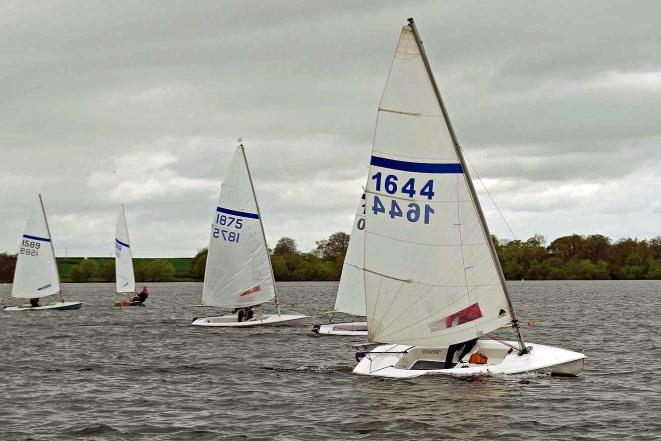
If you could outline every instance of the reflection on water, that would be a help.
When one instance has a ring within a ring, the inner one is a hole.
[[[146,308],[111,308],[115,297],[112,284],[65,285],[68,299],[86,302],[80,311],[1,314],[0,373],[4,387],[0,388],[0,439],[220,439],[238,437],[273,439],[509,439],[652,439],[660,434],[661,388],[657,373],[661,367],[661,340],[658,335],[661,282],[512,282],[513,298],[523,321],[534,320],[539,324],[526,332],[527,339],[587,353],[586,371],[580,378],[551,378],[538,374],[460,379],[437,376],[406,380],[386,380],[352,375],[351,370],[355,363],[351,345],[361,339],[314,336],[307,327],[290,328],[205,329],[188,326],[193,317],[213,314],[213,309],[195,307],[201,297],[201,284],[152,284],[153,293]],[[312,315],[311,322],[323,323],[334,301],[337,283],[280,283],[279,288],[287,309]],[[11,286],[0,286],[0,297],[6,298]]]

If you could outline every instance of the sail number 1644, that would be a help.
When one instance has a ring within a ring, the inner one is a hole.
[[[399,217],[405,217],[408,222],[414,223],[422,220],[424,224],[429,224],[430,220],[430,216],[434,213],[434,209],[428,204],[420,204],[413,202],[406,204],[406,202],[401,203],[396,199],[391,199],[389,204],[384,204],[379,196],[374,195],[371,209],[374,215],[381,213],[386,214],[392,219]],[[400,188],[397,175],[387,175],[384,180],[382,173],[380,171],[371,177],[374,183],[377,192],[384,190],[387,194],[392,195],[399,193],[406,195],[411,199],[417,194],[431,200],[435,194],[433,188],[434,182],[431,178],[417,191],[415,178],[409,178]]]
[[[405,217],[407,221],[414,223],[422,219],[424,224],[429,224],[430,220],[430,216],[434,213],[434,209],[429,204],[424,204],[422,208],[419,204],[413,202],[401,207],[396,199],[391,199],[389,207],[386,207],[378,196],[374,195],[371,209],[374,215],[381,213],[387,214],[392,219],[399,217]]]

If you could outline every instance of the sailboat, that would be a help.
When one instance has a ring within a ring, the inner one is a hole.
[[[363,194],[355,214],[351,235],[342,270],[335,306],[333,312],[340,312],[357,316],[365,316],[364,276],[362,272],[365,219],[365,195]],[[361,321],[359,322],[315,324],[311,330],[318,335],[350,336],[367,336],[367,322]]]
[[[135,279],[131,248],[126,219],[124,205],[122,204],[117,218],[115,240],[115,262],[116,284],[116,294],[132,295],[135,294]],[[143,302],[134,302],[130,299],[115,302],[113,306],[143,306]]]
[[[360,360],[353,373],[380,377],[409,378],[427,374],[470,376],[532,372],[559,375],[578,375],[583,369],[585,354],[539,344],[525,343],[489,231],[459,145],[435,81],[414,21],[410,18],[401,33],[384,92],[379,106],[366,192],[366,209],[364,251],[364,269],[368,340],[376,345],[355,356]],[[516,335],[516,341],[503,341],[490,333],[509,324]]]
[[[26,227],[22,236],[14,276],[11,295],[16,298],[29,299],[41,298],[58,294],[60,295],[60,302],[36,306],[29,304],[5,307],[4,311],[35,311],[55,309],[59,310],[80,309],[82,302],[65,302],[62,296],[58,269],[53,246],[41,195],[38,194],[38,203],[34,208],[32,215],[28,219]]]
[[[300,314],[282,314],[281,310],[262,222],[262,218],[256,198],[243,144],[237,147],[228,175],[222,186],[211,229],[203,289],[202,301],[203,305],[234,309],[251,307],[275,300],[276,314],[258,314],[248,320],[239,322],[236,314],[229,314],[220,316],[195,318],[191,324],[197,326],[228,327],[250,327],[264,325],[289,325],[300,324],[308,317]]]

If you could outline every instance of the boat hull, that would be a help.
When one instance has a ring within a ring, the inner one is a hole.
[[[246,321],[238,322],[236,314],[228,314],[222,316],[194,318],[191,324],[192,326],[215,327],[228,327],[237,328],[263,326],[294,326],[303,324],[309,316],[298,314],[284,314],[280,315],[274,314],[269,314],[257,315],[250,320]]]
[[[350,322],[346,323],[335,323],[320,325],[313,325],[312,332],[319,335],[344,336],[368,336],[367,326],[367,322]]]
[[[33,311],[56,310],[73,310],[78,309],[82,306],[82,302],[56,302],[56,303],[33,307],[28,304],[27,305],[11,306],[4,307],[4,311],[10,312],[15,311]]]
[[[123,301],[118,301],[113,304],[113,306],[118,307],[138,306],[145,306],[144,303],[138,302],[134,302],[130,300],[121,300]]]
[[[530,352],[521,356],[507,345],[516,346],[516,342],[505,342],[506,344],[492,340],[479,340],[471,352],[465,356],[463,361],[453,360],[458,363],[453,368],[444,369],[444,362],[447,348],[428,348],[400,345],[380,345],[365,354],[353,371],[357,374],[390,378],[411,378],[426,375],[446,375],[462,377],[466,376],[509,375],[527,373],[538,373],[562,376],[577,376],[583,371],[585,354],[539,344],[529,344]],[[479,352],[489,357],[486,364],[476,364],[466,362],[473,352]]]

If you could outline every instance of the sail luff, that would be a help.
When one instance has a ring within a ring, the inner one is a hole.
[[[281,315],[278,293],[276,287],[271,258],[266,238],[260,207],[257,199],[251,174],[249,165],[245,154],[245,150],[243,144],[240,144],[240,148],[246,168],[256,208],[259,219],[259,224],[261,229],[264,245],[268,259],[268,264],[273,284],[274,294],[274,301],[278,315]]]
[[[518,317],[510,297],[506,282],[488,226],[478,197],[475,189],[459,143],[431,68],[428,58],[415,22],[413,18],[409,18],[408,21],[413,33],[419,50],[444,118],[446,125],[457,155],[463,169],[471,196],[475,205],[480,221],[481,226],[487,238],[488,246],[497,271],[498,276],[504,293],[511,318],[511,322],[520,346],[520,353],[526,353],[526,346],[519,326]]]
[[[59,295],[62,302],[64,302],[63,295],[61,289],[61,284],[59,272],[59,268],[57,266],[57,261],[52,240],[52,236],[50,232],[48,221],[45,210],[41,194],[39,192],[38,196],[42,212],[42,214],[45,224],[47,233],[50,240],[50,247],[55,265],[58,287],[59,291]]]

